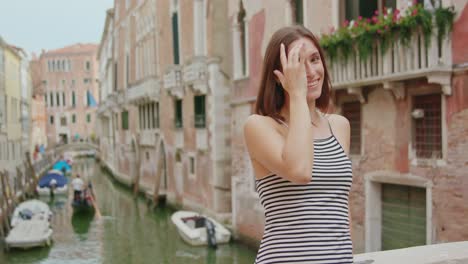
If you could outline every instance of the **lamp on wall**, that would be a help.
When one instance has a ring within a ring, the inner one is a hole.
[[[411,116],[415,119],[420,119],[424,118],[424,109],[415,109],[411,112]]]

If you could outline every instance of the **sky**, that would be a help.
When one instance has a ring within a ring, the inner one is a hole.
[[[22,48],[29,53],[34,52],[39,55],[42,49],[51,50],[78,43],[99,43],[103,31],[107,9],[112,8],[114,0],[0,0],[0,36],[8,43]]]

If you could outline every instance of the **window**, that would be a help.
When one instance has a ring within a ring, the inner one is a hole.
[[[44,95],[45,103],[46,108],[48,105],[47,94]]]
[[[205,12],[206,8],[206,0],[195,0],[194,3],[194,40],[194,51],[195,55],[206,55],[206,16]]]
[[[116,91],[117,91],[118,79],[118,64],[116,63],[114,63],[114,67],[113,71],[114,75],[113,76],[113,90]]]
[[[75,107],[76,106],[76,102],[75,91],[72,91],[72,107]]]
[[[442,137],[441,114],[441,94],[431,94],[429,95],[413,96],[413,106],[412,115],[414,122],[413,147],[416,153],[416,157],[421,158],[442,158]]]
[[[173,56],[174,64],[180,64],[180,60],[179,41],[179,29],[178,6],[178,2],[177,0],[173,0],[172,3],[173,7],[172,14],[172,27],[173,39],[172,37],[173,43]]]
[[[66,80],[62,80],[62,85],[64,88],[66,84]]]
[[[155,120],[156,128],[159,128],[160,127],[159,110],[159,104],[157,101],[155,104]]]
[[[58,91],[56,94],[56,100],[57,98],[56,102],[57,106],[60,106],[60,96]]]
[[[75,87],[75,83],[76,83],[74,79],[72,79],[71,84],[72,87]]]
[[[247,25],[245,20],[246,16],[246,12],[243,6],[242,0],[241,2],[240,0],[239,14],[238,12],[237,21],[240,32],[240,39],[238,40],[240,45],[240,56],[241,62],[240,67],[240,72],[241,76],[246,76],[247,74],[247,46],[248,48],[247,41],[247,28],[246,30]]]
[[[364,18],[372,18],[375,14],[375,10],[382,12],[384,8],[392,8],[394,11],[396,8],[396,0],[379,0],[375,1],[361,0],[346,0],[345,5],[345,19],[349,21],[352,20],[356,20],[360,15]]]
[[[50,106],[53,107],[54,105],[53,97],[53,93],[52,92],[49,94],[50,98]]]
[[[89,90],[87,90],[86,95],[86,106],[88,106],[89,108],[90,104],[90,94]]]
[[[60,125],[63,126],[67,126],[67,121],[66,117],[61,117],[60,120]]]
[[[86,117],[87,124],[88,123],[92,122],[91,121],[91,114],[87,114]]]
[[[195,174],[195,159],[194,157],[190,157],[190,174],[193,174],[191,175]]]
[[[63,106],[66,106],[66,103],[65,92],[62,92],[62,98],[63,102],[62,100]]]
[[[195,123],[195,127],[198,128],[205,128],[206,126],[206,122],[205,103],[205,95],[197,95],[199,96],[194,96],[194,101]]]
[[[183,127],[182,110],[182,100],[178,99],[176,100],[175,101],[175,127],[177,128],[181,128]]]
[[[88,78],[84,78],[84,80],[83,80],[85,84],[89,83],[90,81],[90,79]]]
[[[122,125],[122,129],[124,130],[128,130],[129,128],[128,111],[123,111],[121,114]]]
[[[130,77],[129,75],[130,71],[129,60],[129,56],[127,53],[126,58],[126,85],[128,88],[129,84],[129,77]]]
[[[138,106],[139,118],[139,127],[141,131],[143,128],[143,123],[142,110],[142,106],[140,105]]]
[[[351,129],[350,148],[350,154],[359,155],[361,154],[361,102],[350,102],[342,104],[342,111],[343,115],[349,120]]]
[[[51,125],[55,124],[54,123],[54,117],[52,116],[50,116],[49,119]]]
[[[85,67],[86,71],[88,71],[92,68],[91,67],[90,61],[86,61],[85,63]]]
[[[293,7],[292,5],[293,12],[293,16],[295,24],[298,24],[303,25],[304,23],[304,13],[303,4],[303,0],[294,0],[293,2],[292,0]]]
[[[74,114],[72,114],[72,122],[73,124],[76,123],[76,115]]]

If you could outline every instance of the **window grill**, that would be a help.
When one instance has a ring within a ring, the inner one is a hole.
[[[440,94],[430,94],[432,95],[413,96],[413,112],[417,111],[422,112],[422,116],[414,119],[414,127],[413,144],[418,158],[442,158],[442,141],[441,110],[441,98]]]

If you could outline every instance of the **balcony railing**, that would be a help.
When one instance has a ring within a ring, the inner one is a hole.
[[[163,81],[163,86],[171,95],[176,97],[177,98],[182,98],[184,94],[184,92],[182,84],[182,73],[181,69],[179,65],[173,65],[173,66],[169,68],[167,72],[164,74]]]
[[[374,45],[371,53],[366,60],[362,60],[358,52],[352,53],[346,61],[342,58],[338,58],[331,63],[330,72],[334,89],[346,88],[351,89],[368,85],[383,84],[385,88],[389,88],[394,84],[388,84],[406,79],[426,77],[429,83],[437,83],[441,84],[445,94],[451,94],[451,85],[450,80],[452,63],[451,44],[451,35],[449,34],[443,39],[442,43],[438,43],[437,37],[434,33],[431,39],[430,46],[426,48],[422,32],[416,32],[413,35],[409,44],[405,46],[399,41],[393,42],[383,55],[380,46],[377,42]]]
[[[191,86],[195,90],[200,93],[205,94],[207,91],[207,79],[208,75],[207,58],[203,56],[196,56],[183,67],[183,78],[184,84]]]
[[[158,80],[154,78],[150,78],[152,79],[145,80],[137,84],[126,90],[126,98],[129,103],[138,104],[144,103],[153,100],[158,101],[160,93],[160,86]]]

